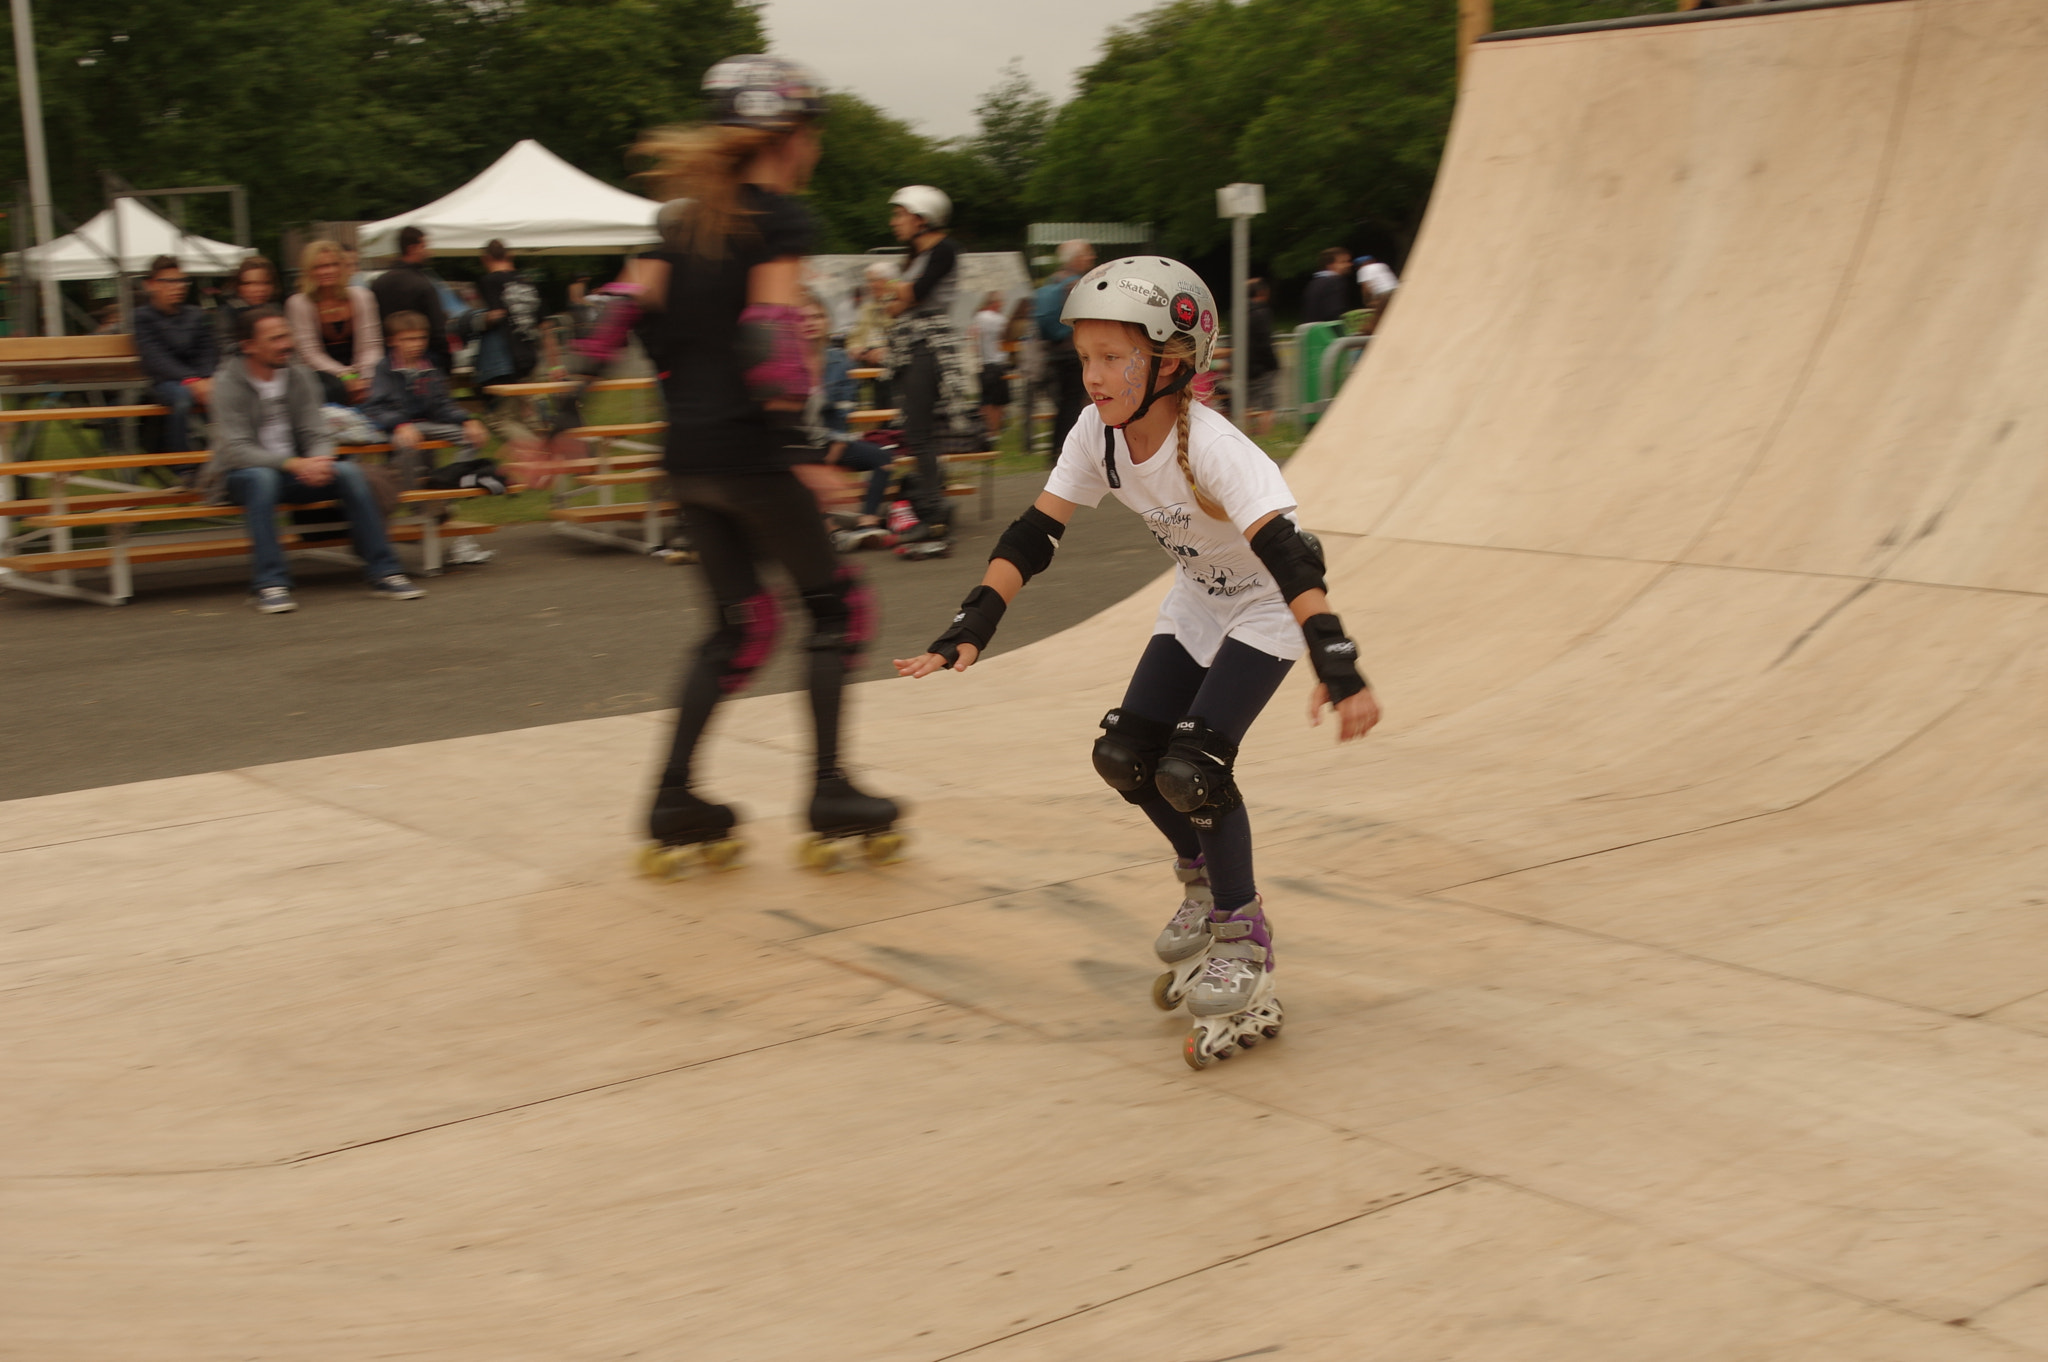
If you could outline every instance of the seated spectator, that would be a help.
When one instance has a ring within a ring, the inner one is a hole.
[[[869,476],[858,522],[862,527],[878,526],[881,501],[887,489],[895,452],[861,439],[851,430],[849,418],[857,399],[858,383],[849,376],[850,363],[847,351],[828,336],[829,314],[821,299],[807,291],[800,312],[803,340],[815,348],[821,380],[806,409],[805,421],[814,444],[824,447],[824,464]]]
[[[334,500],[341,502],[356,553],[362,559],[371,595],[384,600],[410,600],[426,594],[404,575],[386,534],[383,515],[361,467],[337,459],[322,411],[320,384],[309,369],[291,364],[294,345],[289,326],[276,306],[267,305],[243,310],[237,320],[238,354],[224,362],[215,375],[213,456],[201,474],[198,487],[211,498],[244,506],[252,560],[252,603],[262,614],[295,610],[286,559],[278,537],[276,512],[279,505]]]
[[[157,401],[170,409],[163,426],[162,452],[185,452],[195,447],[191,440],[190,417],[195,407],[210,407],[214,373],[220,356],[213,322],[200,308],[187,302],[188,279],[176,258],[164,254],[152,261],[145,284],[148,303],[134,314],[134,342],[143,373],[148,378]]]
[[[426,269],[430,253],[427,236],[419,227],[407,226],[398,233],[399,260],[371,283],[380,319],[401,311],[416,311],[428,319],[431,336],[428,354],[431,361],[446,374],[453,371],[453,359],[449,344],[449,315],[438,279]]]
[[[382,358],[383,346],[377,300],[370,290],[348,286],[344,249],[330,239],[310,242],[301,255],[300,291],[289,299],[285,309],[298,358],[315,373],[327,402],[354,408],[367,397],[371,375]]]
[[[428,359],[429,323],[423,314],[398,311],[386,321],[390,351],[377,368],[363,413],[391,441],[395,462],[418,458],[423,440],[460,441],[468,446],[468,457],[476,457],[489,441],[489,430],[451,398],[447,377]],[[490,561],[494,553],[481,547],[473,536],[456,539],[450,548],[449,561],[457,565],[479,565]],[[428,455],[419,467],[430,468],[434,460]]]
[[[235,332],[236,318],[241,311],[277,302],[277,278],[275,266],[264,256],[252,255],[240,263],[232,279],[229,295],[217,310],[220,353],[225,356],[236,352]]]
[[[1349,252],[1340,246],[1324,249],[1320,256],[1321,267],[1304,288],[1301,317],[1304,323],[1338,321],[1353,307],[1354,290]]]

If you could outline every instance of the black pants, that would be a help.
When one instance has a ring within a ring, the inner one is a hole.
[[[1168,725],[1194,715],[1238,744],[1290,671],[1292,662],[1272,656],[1235,639],[1226,639],[1209,668],[1200,666],[1173,635],[1154,635],[1141,657],[1122,702],[1122,708]],[[1250,902],[1256,894],[1248,813],[1242,806],[1217,819],[1214,830],[1201,831],[1154,790],[1139,805],[1184,859],[1204,855],[1217,910],[1228,913]]]
[[[1088,402],[1083,380],[1083,370],[1078,358],[1069,350],[1063,354],[1056,352],[1048,358],[1048,368],[1055,404],[1051,458],[1056,461],[1063,450],[1068,436]]]
[[[718,618],[684,676],[670,758],[659,783],[664,787],[689,787],[693,755],[720,698],[742,689],[771,653],[781,622],[777,599],[764,588],[756,565],[765,558],[779,562],[792,577],[809,617],[807,680],[815,735],[817,772],[822,776],[837,773],[842,692],[846,672],[858,664],[858,652],[871,630],[872,610],[855,573],[839,564],[812,493],[790,472],[737,475],[685,474],[670,478],[682,523],[699,558]]]
[[[939,461],[939,438],[937,414],[942,382],[939,359],[928,346],[912,345],[906,363],[895,372],[904,439],[916,461],[916,478],[911,501],[921,521],[927,524],[944,524],[949,518],[944,479]]]

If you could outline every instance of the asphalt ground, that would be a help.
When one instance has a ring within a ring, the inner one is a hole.
[[[0,800],[670,707],[685,660],[710,623],[699,569],[569,540],[541,524],[520,524],[485,538],[497,560],[426,581],[425,599],[385,603],[363,594],[357,568],[294,555],[296,613],[260,616],[247,606],[247,566],[241,559],[159,567],[138,573],[138,597],[118,608],[0,589]],[[958,547],[949,559],[909,563],[883,551],[848,556],[868,572],[882,602],[881,632],[858,679],[893,675],[888,659],[924,650],[977,579],[996,537],[1042,488],[1042,473],[999,477],[994,519],[980,520],[978,498],[956,501]],[[1078,622],[1143,585],[1168,566],[1141,521],[1107,502],[1076,517],[1056,562],[1008,612],[992,653],[1022,646]],[[798,605],[789,600],[782,642],[749,693],[785,691],[800,686],[795,644],[805,635]]]

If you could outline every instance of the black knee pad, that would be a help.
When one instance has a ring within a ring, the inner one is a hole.
[[[1110,710],[1101,722],[1104,733],[1094,744],[1092,759],[1097,773],[1130,804],[1143,803],[1152,794],[1155,770],[1172,736],[1171,725],[1119,708]]]
[[[772,652],[780,622],[779,611],[772,595],[763,592],[724,609],[720,628],[705,641],[703,653],[718,663],[720,693],[729,694],[741,688]]]
[[[1178,811],[1189,814],[1198,826],[1211,826],[1215,818],[1238,807],[1243,803],[1232,774],[1239,745],[1192,715],[1177,722],[1166,750],[1158,763],[1154,781],[1161,795]]]
[[[859,666],[876,627],[876,604],[873,592],[866,585],[857,570],[842,566],[836,572],[832,586],[802,593],[802,598],[812,620],[812,633],[806,647],[813,652],[838,652],[844,657],[849,671]]]

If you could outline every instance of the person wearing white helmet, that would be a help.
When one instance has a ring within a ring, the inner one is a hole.
[[[975,404],[950,310],[959,286],[959,251],[947,232],[953,207],[946,193],[929,185],[911,185],[891,197],[891,232],[909,248],[886,309],[892,318],[890,346],[904,438],[918,465],[911,501],[920,523],[905,539],[943,541],[950,518],[939,459],[942,443],[958,431]]]
[[[814,345],[804,339],[802,266],[816,235],[808,212],[797,197],[819,159],[824,98],[814,76],[793,61],[751,54],[717,63],[704,78],[709,114],[702,124],[647,134],[633,150],[654,163],[644,176],[663,201],[663,247],[636,260],[629,278],[608,288],[608,311],[577,347],[584,372],[596,373],[638,322],[668,366],[661,380],[668,422],[663,462],[681,522],[701,562],[715,618],[682,682],[672,745],[648,817],[653,843],[642,855],[643,872],[667,876],[700,859],[720,865],[737,853],[734,809],[700,798],[693,789],[693,754],[719,699],[744,687],[773,650],[782,611],[759,574],[764,559],[787,570],[809,619],[806,673],[816,746],[809,819],[817,838],[890,838],[898,806],[855,788],[841,768],[839,739],[844,677],[859,665],[874,615],[869,592],[837,559],[811,488],[839,481],[806,436],[803,413],[819,380]]]
[[[1225,419],[1193,400],[1190,382],[1212,362],[1218,322],[1213,294],[1186,264],[1158,257],[1133,257],[1098,266],[1076,282],[1061,315],[1072,328],[1090,402],[1068,438],[1043,494],[1002,536],[981,581],[927,653],[895,662],[899,674],[919,678],[946,669],[964,672],[986,651],[1004,611],[1031,577],[1047,568],[1073,512],[1111,494],[1142,517],[1178,568],[1121,704],[1105,716],[1092,758],[1104,781],[1144,812],[1172,846],[1185,897],[1154,945],[1168,969],[1154,985],[1153,1000],[1166,1010],[1185,1002],[1196,1020],[1182,1053],[1196,1069],[1277,1033],[1283,1017],[1274,989],[1275,944],[1254,879],[1250,822],[1232,775],[1239,745],[1296,660],[1307,653],[1316,677],[1308,705],[1311,724],[1334,709],[1340,742],[1362,737],[1378,722],[1379,709],[1326,594],[1320,548],[1295,522],[1296,502],[1276,464]]]

